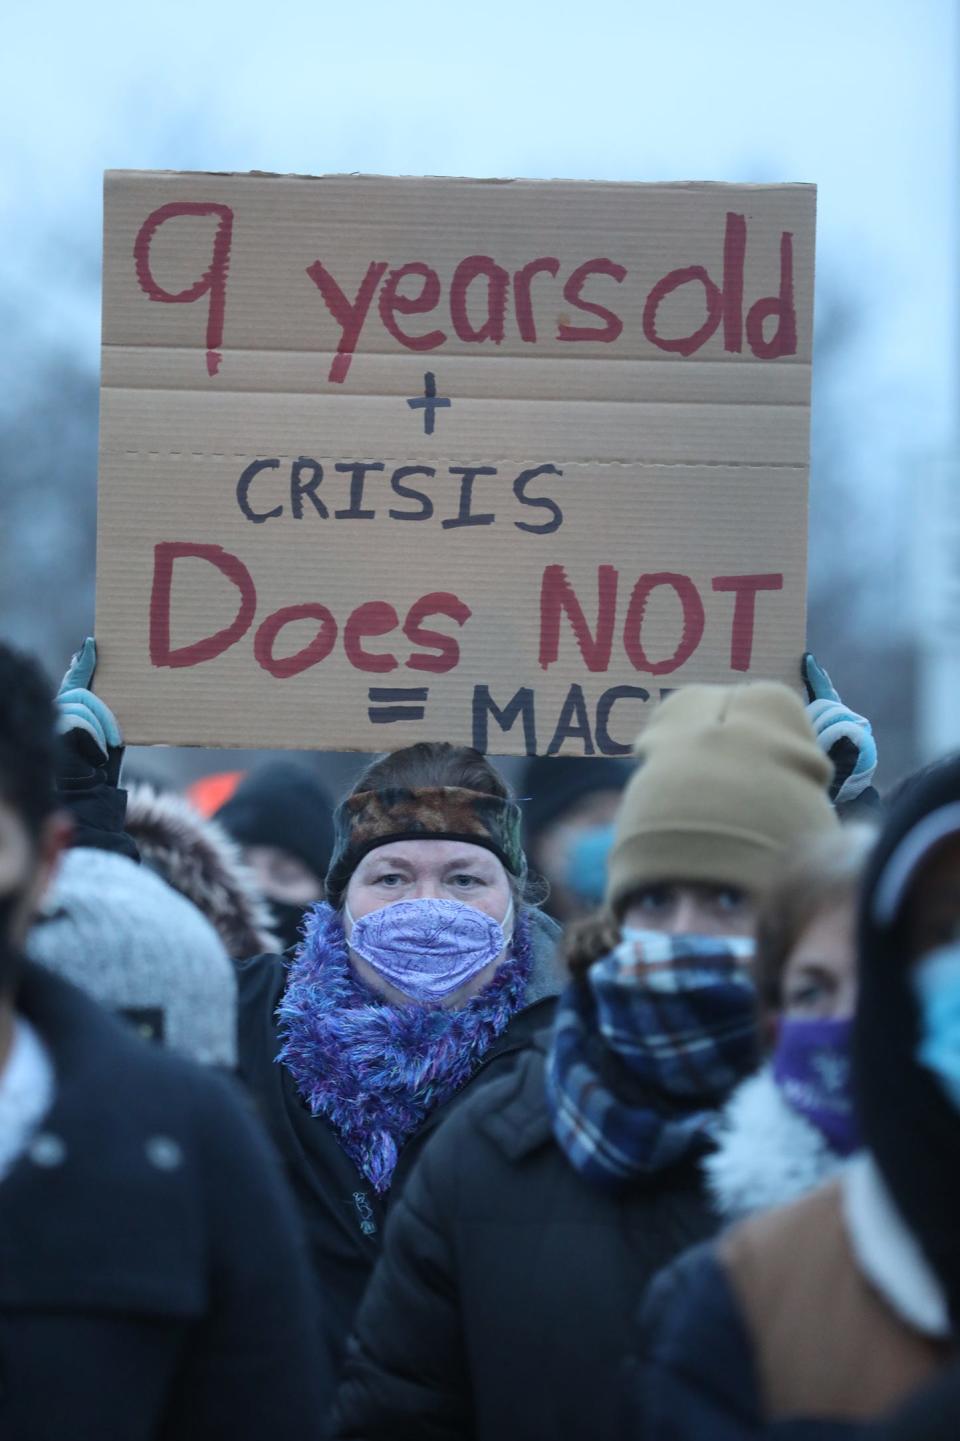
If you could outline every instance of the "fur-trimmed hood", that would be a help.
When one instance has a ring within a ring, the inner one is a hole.
[[[236,961],[261,953],[282,950],[282,944],[271,929],[271,915],[248,867],[243,863],[239,849],[217,822],[203,818],[181,795],[158,792],[148,784],[136,784],[129,787],[125,830],[135,839],[142,860],[203,913],[218,932],[229,955]]]
[[[799,1199],[838,1171],[845,1161],[831,1150],[823,1136],[806,1120],[787,1104],[768,1066],[742,1083],[734,1092],[723,1110],[716,1137],[718,1146],[702,1163],[710,1196],[718,1213],[728,1222]]]

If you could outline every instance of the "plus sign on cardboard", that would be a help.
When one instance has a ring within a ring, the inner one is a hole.
[[[815,197],[810,185],[641,184],[111,172],[106,176],[98,588],[99,685],[131,742],[375,750],[440,738],[503,754],[623,755],[662,694],[688,682],[776,678],[795,685],[804,644],[808,443]]]

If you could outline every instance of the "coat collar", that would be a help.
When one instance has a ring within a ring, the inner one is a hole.
[[[545,1027],[533,1034],[528,1051],[507,1075],[486,1093],[479,1125],[510,1161],[516,1161],[553,1139],[552,1119],[547,1102],[545,1068],[552,1035],[552,1027]]]
[[[560,956],[561,927],[540,909],[532,908],[526,912],[530,926],[533,966],[524,1001],[524,1008],[515,1016],[500,1043],[489,1059],[494,1059],[506,1051],[520,1047],[526,1052],[510,1074],[498,1083],[496,1108],[485,1107],[480,1124],[510,1160],[514,1160],[552,1140],[553,1129],[545,1091],[545,1062],[551,1044],[554,1003],[568,982]]]
[[[936,1338],[949,1338],[951,1329],[946,1295],[915,1238],[900,1215],[872,1156],[865,1154],[850,1162],[843,1172],[842,1189],[844,1217],[853,1250],[861,1270],[903,1321],[924,1334]]]
[[[560,958],[560,944],[562,933],[558,924],[543,912],[531,907],[524,912],[529,925],[533,961],[524,1001],[525,1007],[529,1007],[545,999],[558,996],[565,985]]]
[[[704,1158],[702,1165],[709,1193],[717,1212],[728,1222],[798,1199],[842,1168],[843,1161],[833,1153],[820,1133],[786,1103],[769,1067],[765,1068],[742,1083],[734,1092],[723,1111],[716,1137],[716,1150]]]

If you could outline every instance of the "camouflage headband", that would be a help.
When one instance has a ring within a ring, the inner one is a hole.
[[[339,907],[351,875],[367,853],[390,841],[436,839],[460,841],[480,846],[492,852],[510,873],[521,880],[526,874],[526,861],[521,842],[521,811],[513,801],[469,789],[452,787],[414,789],[394,787],[357,793],[347,798],[334,814],[334,848],[326,879],[327,900],[335,907]]]

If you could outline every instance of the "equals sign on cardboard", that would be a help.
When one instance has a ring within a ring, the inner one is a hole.
[[[428,697],[428,688],[371,688],[368,693],[369,706],[368,717],[372,724],[388,724],[396,722],[423,720],[425,713],[425,703]]]

